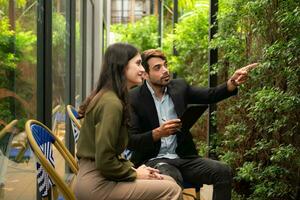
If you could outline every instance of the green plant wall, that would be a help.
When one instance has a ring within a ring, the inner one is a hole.
[[[187,79],[191,84],[206,87],[208,78],[208,48],[218,48],[219,60],[213,69],[218,75],[218,82],[222,83],[228,80],[235,70],[253,62],[259,62],[259,66],[251,72],[247,83],[240,87],[238,95],[218,104],[215,122],[218,128],[216,152],[220,160],[232,166],[234,179],[232,200],[295,200],[300,198],[300,103],[300,2],[296,0],[219,0],[218,25],[218,32],[212,42],[208,42],[208,9],[209,1],[196,1],[186,1],[189,8],[183,8],[185,4],[180,4],[179,10],[181,15],[174,31],[170,27],[170,20],[169,15],[165,15],[167,25],[164,29],[163,49],[168,56],[170,69],[180,77]],[[112,29],[120,34],[124,41],[135,44],[143,50],[150,48],[157,48],[155,35],[157,35],[156,25],[148,26],[143,22],[144,26],[128,25],[123,29],[124,25],[118,25],[119,29]],[[207,150],[205,143],[205,127],[198,127],[193,131],[199,147],[199,152],[203,155]],[[178,57],[172,55],[173,43],[179,53]],[[172,8],[172,1],[166,1],[167,7]],[[203,118],[199,123],[204,126],[206,122]],[[147,41],[144,47],[140,41]],[[150,46],[148,41],[153,41]],[[132,29],[136,26],[140,27]]]
[[[263,200],[272,199],[299,199],[300,140],[299,133],[300,101],[299,88],[300,82],[300,53],[299,49],[300,39],[300,6],[299,1],[286,1],[260,0],[252,1],[232,0],[230,1],[221,1],[219,16],[219,33],[210,46],[219,48],[219,62],[216,68],[219,73],[219,79],[224,80],[236,69],[248,63],[259,62],[259,67],[252,72],[250,78],[246,84],[240,88],[238,96],[227,101],[219,106],[218,122],[220,134],[218,152],[222,160],[230,164],[234,170],[234,188],[236,192],[235,199],[259,199]]]

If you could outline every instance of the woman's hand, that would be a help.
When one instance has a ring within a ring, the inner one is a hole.
[[[160,180],[164,178],[159,174],[159,170],[149,167],[145,166],[146,165],[141,165],[141,166],[137,168],[138,169],[132,168],[136,171],[137,175],[137,179],[158,179]]]

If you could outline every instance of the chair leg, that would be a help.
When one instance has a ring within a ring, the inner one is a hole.
[[[55,200],[58,199],[59,195],[59,193],[56,186],[53,186],[52,189],[52,194],[53,198],[51,198]]]
[[[196,198],[197,200],[201,200],[200,190],[197,192],[196,190]]]
[[[3,155],[1,149],[0,152],[0,187],[3,187],[5,184],[5,177],[8,165],[8,158]]]
[[[27,149],[27,147],[22,147],[17,155],[15,159],[16,162],[21,162],[25,153],[25,152]]]
[[[184,189],[183,192],[183,200],[197,200],[197,194],[194,188],[186,188],[188,189]]]

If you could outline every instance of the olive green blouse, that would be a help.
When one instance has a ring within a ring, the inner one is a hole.
[[[136,179],[136,172],[132,169],[133,165],[131,162],[121,157],[120,155],[126,147],[128,142],[128,134],[126,126],[123,123],[123,106],[120,100],[113,91],[105,91],[92,108],[93,109],[87,111],[81,127],[80,134],[77,146],[77,156],[80,158],[85,158],[95,160],[96,167],[105,178],[115,181],[132,181]]]

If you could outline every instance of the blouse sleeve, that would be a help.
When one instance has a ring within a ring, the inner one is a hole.
[[[102,175],[108,179],[116,181],[132,181],[136,179],[136,172],[132,168],[133,164],[127,160],[119,160],[116,150],[117,145],[121,127],[122,127],[123,107],[119,101],[115,100],[111,100],[103,103],[101,111],[94,114],[100,115],[99,121],[96,125],[95,130],[96,131],[95,135],[96,153],[95,157],[96,167],[100,170]]]

